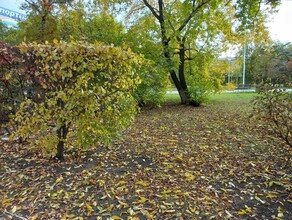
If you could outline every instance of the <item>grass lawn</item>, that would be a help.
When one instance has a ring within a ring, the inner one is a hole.
[[[235,104],[241,103],[245,103],[248,104],[257,93],[250,92],[248,93],[222,93],[211,95],[210,94],[210,98],[209,103],[220,102],[232,102]],[[166,102],[174,103],[180,103],[180,99],[178,94],[167,94],[166,97]]]
[[[26,149],[24,145],[17,143],[0,142],[0,218],[9,219],[288,219],[292,219],[291,166],[285,166],[284,143],[269,135],[268,131],[262,132],[260,126],[253,120],[249,119],[251,108],[250,101],[254,94],[235,94],[224,94],[213,96],[209,103],[199,108],[179,105],[178,95],[167,95],[167,102],[160,108],[142,110],[136,118],[134,125],[124,133],[123,137],[108,146],[97,146],[85,152],[67,152],[65,163],[59,163],[40,154]]]

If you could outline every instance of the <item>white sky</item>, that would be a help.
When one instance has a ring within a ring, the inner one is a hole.
[[[284,43],[287,42],[292,42],[292,0],[282,0],[282,4],[280,5],[278,9],[279,9],[278,13],[273,15],[272,19],[273,20],[266,25],[269,27],[271,38],[274,40],[278,40]]]
[[[272,18],[270,19],[271,21],[267,23],[268,29],[269,27],[271,37],[273,40],[277,40],[283,42],[283,43],[288,42],[292,42],[292,0],[282,0],[282,2],[280,6],[279,5],[279,10],[277,14],[274,14]],[[25,13],[19,9],[19,5],[24,1],[22,0],[1,0],[0,5],[2,7],[22,13]]]

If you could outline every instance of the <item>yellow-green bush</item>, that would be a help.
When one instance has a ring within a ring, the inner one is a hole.
[[[136,71],[142,59],[128,49],[103,45],[99,43],[91,44],[83,42],[59,42],[55,40],[53,44],[38,44],[34,43],[28,44],[22,43],[19,48],[23,56],[19,70],[29,75],[28,80],[31,90],[26,99],[21,103],[18,111],[13,117],[13,122],[18,126],[14,135],[28,140],[30,144],[50,154],[56,154],[57,158],[63,159],[64,144],[82,148],[102,142],[106,142],[113,138],[120,131],[131,124],[136,110],[135,102],[131,94],[140,82]]]
[[[224,90],[228,90],[233,91],[236,89],[236,85],[235,85],[232,83],[226,83],[226,84],[223,88]]]

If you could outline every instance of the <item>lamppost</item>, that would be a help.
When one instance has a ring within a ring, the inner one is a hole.
[[[243,65],[242,80],[242,87],[245,88],[245,79],[246,65],[246,42],[244,42],[243,53]]]
[[[245,88],[245,82],[246,66],[246,22],[244,25],[244,39],[243,54],[243,64],[242,79],[242,88]]]
[[[231,70],[231,58],[228,58],[229,67],[228,76],[228,83],[230,83],[230,80],[231,76],[230,78],[231,72],[230,74]]]

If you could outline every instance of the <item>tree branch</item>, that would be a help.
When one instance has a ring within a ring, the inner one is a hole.
[[[211,1],[209,0],[203,0],[201,4],[199,4],[196,8],[195,6],[196,0],[194,0],[193,3],[193,7],[191,12],[188,17],[184,20],[183,24],[178,28],[178,32],[181,32],[187,25],[190,21],[195,15],[203,6],[209,2]]]
[[[152,6],[147,0],[143,0],[144,3],[149,9],[155,17],[159,20],[160,20],[160,16],[157,12],[157,9]]]

